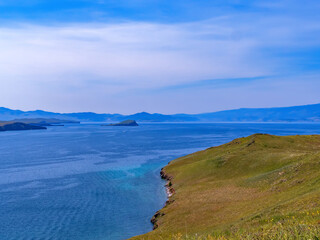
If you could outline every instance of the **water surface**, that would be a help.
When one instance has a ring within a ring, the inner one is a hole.
[[[5,132],[0,132],[0,239],[13,240],[115,240],[124,239],[153,230],[150,219],[157,210],[163,207],[166,200],[166,195],[163,186],[164,182],[159,177],[160,168],[166,165],[171,160],[192,152],[225,143],[235,138],[249,135],[255,133],[267,133],[281,135],[306,134],[320,134],[320,124],[143,124],[138,127],[103,127],[93,124],[82,124],[62,127],[49,127],[48,130]]]

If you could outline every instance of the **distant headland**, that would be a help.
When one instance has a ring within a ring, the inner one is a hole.
[[[9,121],[0,121],[0,131],[8,131],[29,130],[35,130],[48,129],[45,127],[52,126],[63,126],[63,124],[68,123],[79,123],[78,121],[66,120],[57,119],[53,118],[49,119],[41,118],[25,118],[23,119],[16,119]]]
[[[33,125],[20,122],[11,122],[7,123],[0,123],[0,131],[9,131],[26,130],[34,130],[47,129],[46,127]]]

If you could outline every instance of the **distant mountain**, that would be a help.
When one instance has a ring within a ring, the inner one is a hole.
[[[69,120],[85,122],[118,122],[123,121],[127,119],[133,119],[140,122],[183,122],[198,121],[197,118],[190,115],[184,114],[169,115],[159,114],[152,114],[144,112],[138,113],[132,115],[110,114],[99,114],[91,112],[69,113],[59,113],[49,112],[38,110],[34,111],[30,111],[12,110],[4,107],[0,107],[0,120],[5,121],[10,121],[14,119],[23,118],[56,118],[62,120]]]
[[[20,122],[28,124],[39,125],[47,126],[59,124],[72,123],[80,123],[79,121],[69,120],[62,119],[50,118],[23,118],[21,119],[15,119],[11,121],[14,122]]]
[[[320,104],[312,104],[314,105],[309,105],[289,107],[269,108],[246,108],[209,113],[194,115],[201,121],[226,122],[320,122]]]
[[[38,110],[34,111],[29,111],[13,110],[6,108],[0,108],[0,120],[6,121],[21,118],[55,118],[63,120],[69,120],[85,122],[120,122],[129,119],[133,119],[139,122],[320,122],[320,104],[312,104],[314,105],[309,105],[289,107],[267,108],[245,108],[208,113],[198,114],[179,114],[167,115],[156,113],[152,114],[145,112],[137,113],[132,115],[110,114],[99,114],[91,112],[71,113],[57,113]]]

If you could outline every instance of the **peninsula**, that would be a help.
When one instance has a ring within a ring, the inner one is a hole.
[[[162,176],[168,181],[167,186],[171,194],[165,207],[156,213],[152,220],[155,230],[131,239],[197,239],[263,239],[319,239],[320,233],[320,163],[320,135],[300,136],[276,136],[264,134],[255,134],[247,137],[236,139],[229,143],[182,157],[171,162],[161,170]]]
[[[80,122],[78,121],[61,119],[53,118],[23,118],[21,119],[15,119],[11,121],[14,122],[20,122],[24,123],[29,124],[40,126],[61,126],[64,124],[79,124]]]
[[[9,121],[0,121],[0,131],[8,131],[27,130],[31,130],[48,129],[45,127],[52,126],[64,126],[61,124],[66,123],[79,123],[81,122],[70,120],[64,120],[52,118],[53,119],[39,118],[25,118],[23,119],[16,119]]]
[[[0,131],[9,131],[26,130],[34,130],[47,129],[46,127],[33,125],[20,122],[12,122],[6,123],[2,122],[1,124],[0,122]]]

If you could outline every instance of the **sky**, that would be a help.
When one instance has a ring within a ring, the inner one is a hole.
[[[320,0],[314,0],[241,0],[69,0],[0,0],[0,105],[14,109],[29,110],[39,109],[60,112],[81,112],[116,113],[129,114],[143,111],[169,114],[176,113],[199,113],[246,107],[273,107],[311,104],[320,102]]]

